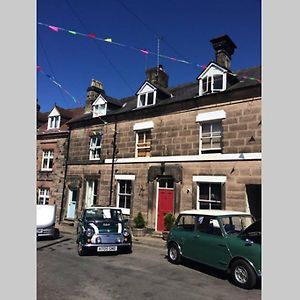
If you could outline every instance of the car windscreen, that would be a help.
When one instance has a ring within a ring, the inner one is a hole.
[[[95,221],[104,221],[111,220],[120,222],[123,221],[123,218],[121,210],[117,209],[101,208],[89,208],[91,209],[86,209],[84,215],[84,220],[88,222]]]

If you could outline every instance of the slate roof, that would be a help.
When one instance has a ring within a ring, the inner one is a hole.
[[[156,85],[152,83],[157,89],[163,92],[166,97],[161,98],[157,97],[155,106],[159,106],[163,104],[178,102],[194,98],[198,96],[199,88],[199,84],[197,80],[193,82],[179,85],[165,89]],[[234,90],[247,87],[261,84],[260,81],[255,80],[250,78],[261,80],[261,66],[257,66],[241,70],[231,73],[236,75],[238,82],[229,87],[226,91],[230,90]],[[119,99],[120,100],[104,95],[107,100],[111,99],[112,103],[116,103],[119,108],[115,110],[107,112],[107,116],[117,114],[133,111],[147,109],[147,107],[143,107],[137,108],[137,95],[135,95]],[[87,120],[92,118],[92,113],[85,113],[87,114],[76,116],[78,117],[72,118],[68,123]]]
[[[68,129],[67,123],[71,120],[83,115],[84,113],[84,107],[81,107],[69,109],[65,109],[60,107],[56,105],[56,109],[57,109],[61,116],[61,125],[59,129],[51,129],[47,130],[48,124],[48,115],[49,115],[51,111],[49,112],[43,112],[45,113],[39,112],[37,114],[37,118],[40,123],[43,122],[43,123],[38,129],[38,135],[45,134],[53,133],[66,132]]]

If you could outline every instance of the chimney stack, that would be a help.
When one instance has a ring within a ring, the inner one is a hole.
[[[211,39],[210,41],[212,44],[215,51],[216,61],[218,64],[228,69],[232,68],[231,67],[231,56],[233,55],[235,48],[238,48],[236,46],[228,35],[224,35]]]
[[[92,110],[92,103],[96,100],[99,95],[100,94],[105,95],[105,93],[103,85],[100,81],[93,79],[92,80],[90,85],[87,89],[87,97],[85,107],[85,113],[90,113]]]
[[[164,70],[162,65],[159,65],[158,69],[157,67],[156,67],[146,70],[146,72],[147,80],[152,83],[159,86],[164,88],[168,88],[168,81],[169,77],[167,73]]]

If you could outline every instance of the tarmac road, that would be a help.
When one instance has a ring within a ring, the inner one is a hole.
[[[261,299],[261,292],[260,287],[250,291],[241,289],[231,284],[223,273],[217,272],[206,267],[186,261],[183,265],[172,265],[166,258],[166,250],[138,244],[133,244],[133,253],[129,254],[97,255],[78,257],[74,235],[63,234],[60,239],[52,241],[41,240],[37,242],[37,300],[44,300],[64,300],[95,299],[99,300],[122,299],[174,299],[178,300],[185,299],[221,300],[230,299],[240,300],[245,299],[250,300]]]

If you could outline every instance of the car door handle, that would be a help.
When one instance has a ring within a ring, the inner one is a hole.
[[[224,244],[218,244],[218,246],[222,247],[226,247],[226,245]]]
[[[201,237],[198,235],[192,237],[196,239],[197,237],[197,239]]]

